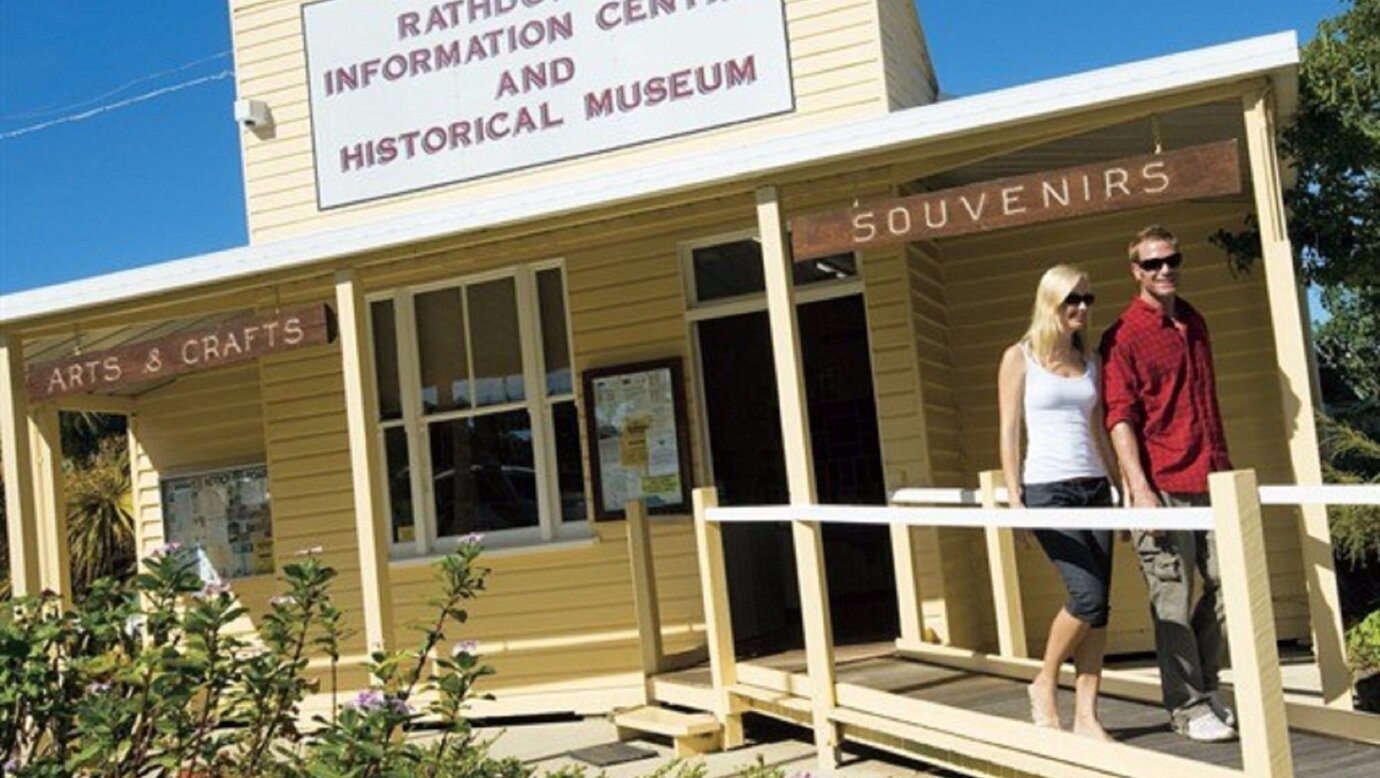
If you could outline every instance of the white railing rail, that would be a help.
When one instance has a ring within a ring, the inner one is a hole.
[[[1107,508],[1044,508],[1017,510],[1006,508],[904,507],[839,505],[787,505],[780,506],[724,507],[708,510],[705,516],[708,521],[723,523],[754,523],[808,521],[859,525],[895,525],[982,528],[1029,528],[1110,529],[1147,528],[1182,530],[1208,530],[1213,528],[1212,510],[1208,508],[1169,508],[1147,509]]]
[[[1278,506],[1326,505],[1331,506],[1366,505],[1380,506],[1380,485],[1263,485],[1258,488],[1261,505]],[[983,493],[977,489],[916,487],[897,489],[891,495],[890,504],[898,506],[981,506]],[[1009,504],[1007,489],[1000,487],[995,490],[995,500],[1001,504]],[[1117,502],[1117,489],[1113,488],[1113,498]]]

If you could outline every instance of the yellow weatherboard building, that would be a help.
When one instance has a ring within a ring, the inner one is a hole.
[[[1002,349],[1020,335],[1034,281],[1054,262],[1079,263],[1113,307],[1133,294],[1122,257],[1126,240],[1147,223],[1169,224],[1182,238],[1192,302],[1211,323],[1227,433],[1235,460],[1269,484],[1319,483],[1310,338],[1283,224],[1275,130],[1294,112],[1298,49],[1293,34],[1267,36],[968,97],[941,100],[920,23],[910,0],[387,0],[231,0],[249,246],[0,298],[4,460],[16,592],[67,586],[56,416],[63,409],[127,415],[141,552],[173,539],[201,545],[207,573],[226,577],[253,614],[266,608],[279,567],[315,546],[342,573],[335,593],[357,635],[350,660],[405,640],[434,592],[429,560],[481,532],[493,577],[466,630],[495,670],[473,715],[595,714],[660,702],[707,710],[725,724],[718,743],[734,744],[733,719],[751,709],[812,725],[826,754],[831,731],[983,775],[1003,764],[1023,774],[1240,774],[1239,769],[1114,744],[1075,771],[1072,747],[1003,725],[967,736],[831,712],[867,708],[868,693],[822,692],[763,659],[801,648],[891,645],[974,671],[1021,672],[1064,593],[1052,569],[1001,531],[968,526],[728,524],[696,541],[695,488],[716,486],[719,505],[885,505],[901,488],[974,486],[997,462],[996,368]],[[1324,698],[1288,723],[1376,745],[1375,721],[1350,712],[1325,509],[1266,507],[1261,561],[1271,599],[1257,627],[1316,649]],[[1131,554],[1118,553],[1109,652],[1152,651],[1151,626]],[[1208,236],[1253,214],[1265,229],[1264,264],[1236,275]],[[1213,175],[1179,177],[1173,157],[1218,143]],[[714,679],[693,682],[660,676],[714,656]],[[823,558],[817,590],[800,589],[797,575]]]

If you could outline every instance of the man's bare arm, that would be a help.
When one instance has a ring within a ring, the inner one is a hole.
[[[1142,465],[1137,436],[1130,422],[1123,421],[1116,424],[1110,434],[1120,467],[1122,479],[1130,494],[1131,507],[1146,508],[1160,507],[1160,501],[1149,482]]]

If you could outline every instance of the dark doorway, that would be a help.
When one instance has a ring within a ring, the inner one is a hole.
[[[799,306],[799,321],[817,489],[821,503],[882,504],[886,500],[863,297],[853,295]],[[763,311],[701,321],[698,330],[714,478],[722,505],[784,504],[788,499],[768,317]],[[725,526],[725,546],[734,628],[741,656],[773,652],[800,644],[800,611],[790,528],[785,524]],[[839,643],[893,638],[898,627],[889,537],[882,527],[825,526],[825,553],[835,637]]]

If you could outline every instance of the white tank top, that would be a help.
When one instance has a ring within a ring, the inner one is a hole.
[[[1041,365],[1022,344],[1027,367],[1024,385],[1023,409],[1027,438],[1027,448],[1023,471],[1023,483],[1044,483],[1080,478],[1107,477],[1107,470],[1092,436],[1092,415],[1099,398],[1098,391],[1099,383],[1095,361],[1088,360],[1083,374],[1075,377],[1064,377],[1051,372]]]

